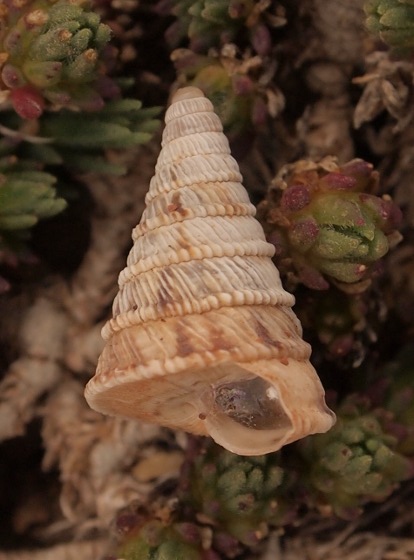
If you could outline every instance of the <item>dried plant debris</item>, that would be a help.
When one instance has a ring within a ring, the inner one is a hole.
[[[402,131],[412,123],[414,112],[414,87],[413,83],[414,69],[412,62],[403,60],[399,61],[394,60],[385,52],[375,52],[367,57],[366,64],[367,73],[363,76],[355,78],[354,82],[365,89],[355,109],[354,124],[357,129],[365,123],[370,122],[384,112],[389,114],[394,124],[392,132],[397,133]]]
[[[334,0],[328,3],[323,0],[305,0],[299,4],[299,11],[304,16],[311,19],[311,28],[308,33],[309,41],[307,48],[303,54],[303,58],[323,58],[349,66],[360,63],[363,55],[365,34],[364,23],[363,0]]]
[[[0,560],[89,560],[100,557],[104,553],[105,547],[105,540],[95,540],[97,541],[76,542],[65,544],[57,545],[50,548],[37,551],[31,550],[22,550],[18,552],[0,552]]]
[[[61,516],[49,528],[37,529],[38,538],[47,540],[65,534],[70,530],[84,534],[92,527],[104,527],[98,509],[108,522],[123,503],[126,495],[133,496],[146,485],[137,478],[124,479],[121,474],[124,469],[137,464],[143,441],[164,440],[152,427],[149,431],[127,423],[120,424],[91,412],[83,398],[84,373],[94,367],[101,348],[100,325],[96,321],[108,304],[111,297],[110,288],[115,284],[124,248],[128,243],[132,224],[143,205],[143,198],[153,161],[152,151],[146,151],[147,164],[131,154],[122,160],[130,166],[132,158],[136,161],[138,175],[131,174],[128,178],[95,177],[89,186],[95,197],[95,212],[92,219],[91,246],[70,285],[62,280],[56,280],[42,291],[34,294],[20,320],[17,348],[18,357],[8,367],[1,382],[0,411],[1,439],[9,439],[24,433],[31,419],[41,419],[43,440],[46,450],[43,463],[43,470],[59,469],[61,481]],[[124,217],[117,227],[107,228],[117,211]],[[164,472],[175,472],[178,466],[165,462],[166,471],[157,473],[162,478]],[[113,199],[115,184],[123,195]],[[112,472],[114,476],[113,483],[106,483]],[[97,280],[90,283],[92,272]],[[7,338],[7,331],[4,324],[3,336]],[[114,449],[121,446],[118,457]]]
[[[142,482],[142,476],[137,476],[143,469],[139,466],[141,454],[156,440],[168,442],[162,435],[158,429],[151,425],[138,426],[135,423],[104,418],[94,413],[85,405],[81,383],[69,381],[62,384],[48,401],[43,409],[44,419],[42,435],[47,451],[44,457],[43,468],[49,470],[58,464],[62,487],[60,500],[63,516],[82,531],[89,530],[98,523],[101,529],[109,524],[115,512],[137,495],[141,495],[148,492],[148,481]],[[176,465],[164,461],[163,468],[153,472],[154,479],[176,475]]]

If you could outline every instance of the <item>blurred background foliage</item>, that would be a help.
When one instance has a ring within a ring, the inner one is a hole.
[[[412,492],[414,445],[414,368],[413,364],[414,304],[414,154],[414,0],[295,0],[5,0],[0,6],[0,338],[1,349],[0,406],[1,474],[19,483],[31,468],[30,485],[13,492],[0,485],[5,497],[0,508],[9,519],[4,525],[5,547],[43,546],[106,534],[112,517],[113,557],[128,560],[216,560],[230,558],[263,558],[270,535],[283,529],[289,536],[303,526],[329,520],[332,531],[371,513],[394,493]],[[275,260],[285,286],[296,295],[296,309],[338,421],[329,433],[310,437],[264,458],[237,457],[210,443],[154,429],[143,444],[128,425],[102,418],[88,410],[80,395],[84,382],[94,369],[95,350],[85,350],[107,315],[119,267],[128,245],[113,249],[112,237],[145,194],[145,186],[134,186],[138,175],[145,181],[159,142],[160,120],[172,91],[189,83],[201,88],[213,103],[222,121],[268,239],[276,248]],[[29,328],[22,318],[35,316],[44,296],[57,304],[51,316],[44,306],[39,316],[55,325],[60,312],[78,318],[64,336],[78,343],[76,358],[57,350],[52,360],[65,370],[59,382],[40,382],[45,372],[24,360],[46,359],[47,351],[26,351]],[[103,446],[119,445],[116,461],[107,450],[97,462],[106,473],[99,488],[90,467]],[[404,519],[395,535],[412,537],[414,521],[399,504]],[[67,411],[70,422],[79,421],[73,436],[55,433]],[[145,465],[166,464],[157,476],[143,475]],[[13,398],[18,410],[28,409],[14,429]],[[108,247],[96,242],[95,232],[108,234]],[[54,281],[60,286],[53,298],[43,295]],[[24,386],[40,384],[23,403],[18,395],[29,394]],[[65,301],[66,290],[74,295],[73,306]],[[91,292],[96,299],[90,309],[86,302]],[[39,496],[50,496],[50,508]]]

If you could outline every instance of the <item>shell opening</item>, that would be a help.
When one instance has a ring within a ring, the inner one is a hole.
[[[286,412],[277,390],[273,384],[234,363],[228,363],[219,367],[225,375],[200,394],[201,407],[203,411],[199,416],[205,423],[206,429],[216,442],[233,452],[245,455],[259,455],[279,448],[293,431],[293,423]]]
[[[260,378],[256,377],[251,379],[238,382],[221,384],[213,389],[214,393],[214,401],[219,411],[227,415],[235,421],[248,428],[252,428],[257,430],[274,429],[286,429],[292,425],[280,402],[277,391],[271,384]]]

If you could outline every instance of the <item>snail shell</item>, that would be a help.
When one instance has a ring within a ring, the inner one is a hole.
[[[255,210],[241,182],[242,178],[212,104],[197,87],[178,89],[167,112],[161,151],[146,199],[146,207],[140,222],[133,231],[133,244],[125,268],[119,275],[119,290],[113,305],[113,318],[104,326],[102,334],[106,342],[94,376],[87,385],[85,395],[91,407],[102,413],[131,417],[200,435],[210,435],[216,442],[233,452],[244,455],[258,455],[278,450],[284,445],[310,434],[327,431],[336,419],[325,404],[323,386],[309,361],[310,346],[301,339],[301,325],[291,309],[295,299],[282,288],[278,271],[272,262],[274,247],[266,241],[262,228],[254,218]]]

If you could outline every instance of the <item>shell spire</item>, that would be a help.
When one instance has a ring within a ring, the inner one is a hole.
[[[275,248],[266,241],[261,225],[254,217],[255,209],[241,183],[242,178],[212,104],[198,88],[186,87],[176,92],[166,113],[162,147],[146,199],[146,208],[132,235],[134,243],[119,279],[119,290],[113,305],[113,316],[101,331],[106,342],[95,373],[84,394],[91,407],[103,413],[135,418],[200,435],[210,435],[218,443],[233,452],[244,455],[258,455],[278,450],[284,445],[310,434],[328,431],[336,417],[325,405],[323,388],[309,360],[310,346],[301,339],[301,325],[291,309],[295,299],[282,288],[278,271],[271,260]]]

